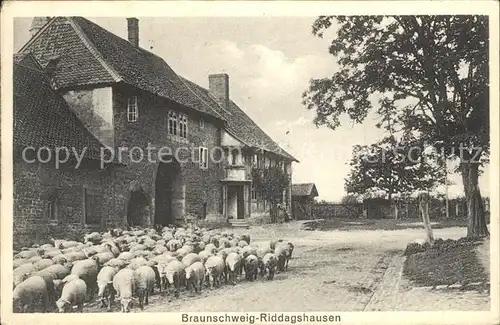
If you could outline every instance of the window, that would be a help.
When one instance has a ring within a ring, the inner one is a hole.
[[[184,114],[179,114],[179,133],[180,137],[186,139],[187,137],[187,116]]]
[[[253,200],[257,200],[258,195],[258,191],[254,188],[252,188],[251,195],[251,199]]]
[[[169,111],[168,114],[167,130],[168,134],[174,136],[178,136],[182,138],[187,139],[187,135],[188,119],[186,114],[178,113],[174,111]]]
[[[252,162],[253,166],[256,166],[257,165],[258,157],[256,153],[254,156],[253,154],[253,157]]]
[[[199,162],[200,168],[204,169],[208,168],[208,149],[204,147],[200,147],[199,150],[200,161]]]
[[[101,216],[100,210],[102,202],[101,195],[97,192],[90,189],[84,187],[84,210],[85,224],[100,224]]]
[[[57,221],[58,219],[58,192],[56,188],[50,195],[48,199],[49,203],[48,204],[48,220],[51,221]]]
[[[177,116],[176,112],[172,111],[169,111],[168,116],[168,133],[171,135],[176,136],[177,134]]]
[[[205,122],[203,118],[200,118],[199,123],[199,127],[202,129],[204,129],[205,125]]]
[[[137,96],[133,96],[128,98],[127,115],[128,122],[136,122],[138,119],[138,105]]]

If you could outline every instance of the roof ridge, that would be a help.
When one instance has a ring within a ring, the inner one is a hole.
[[[86,35],[82,28],[79,26],[78,22],[73,19],[73,17],[66,17],[67,20],[73,28],[79,37],[90,52],[95,58],[97,60],[116,82],[123,81],[121,77],[111,65],[103,58],[101,54],[90,40]],[[88,21],[85,17],[78,17],[84,19]]]
[[[232,113],[221,105],[219,103],[212,95],[209,90],[201,86],[190,80],[186,78],[182,77],[184,79],[194,84],[199,87],[204,91],[206,92],[207,96],[208,96],[212,99],[213,99],[217,106],[222,109],[222,110],[230,115],[234,115]]]
[[[175,76],[177,76],[184,86],[192,93],[201,101],[212,111],[219,117],[225,120],[225,118],[214,109],[194,91],[184,82],[184,78],[180,76],[174,71]]]

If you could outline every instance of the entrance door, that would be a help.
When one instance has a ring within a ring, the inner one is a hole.
[[[175,188],[181,188],[179,174],[180,176],[180,166],[176,160],[173,158],[167,163],[159,163],[155,184],[155,225],[168,226],[166,225],[174,224],[175,220],[173,213],[173,195]],[[165,161],[167,158],[163,157]]]
[[[238,186],[237,189],[237,218],[240,219],[244,219],[244,197],[243,186]]]

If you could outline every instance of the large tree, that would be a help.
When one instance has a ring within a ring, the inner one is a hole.
[[[362,123],[373,108],[381,116],[392,121],[392,127],[404,132],[411,132],[424,142],[433,145],[448,157],[459,159],[468,209],[468,237],[489,236],[484,216],[484,209],[478,182],[480,167],[489,156],[489,117],[488,16],[443,16],[321,16],[313,23],[313,34],[320,37],[335,23],[339,26],[328,52],[335,57],[340,69],[329,78],[313,79],[304,95],[304,104],[310,109],[316,109],[315,123],[335,129],[340,125],[340,117],[345,114],[356,123]]]

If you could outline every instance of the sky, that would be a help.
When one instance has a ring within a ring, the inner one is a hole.
[[[139,40],[140,46],[160,56],[180,75],[208,89],[208,74],[228,73],[230,98],[236,103],[270,136],[300,162],[293,164],[293,183],[312,182],[316,184],[320,200],[338,201],[345,195],[344,181],[349,171],[349,162],[353,145],[368,145],[383,137],[383,132],[375,127],[376,117],[370,114],[363,124],[353,125],[347,118],[343,119],[342,126],[334,131],[325,127],[317,127],[312,123],[316,112],[307,110],[301,102],[302,93],[306,90],[310,79],[331,76],[337,69],[335,58],[328,53],[328,46],[335,32],[335,25],[322,39],[312,35],[311,27],[315,17],[239,17],[235,18],[225,17],[210,18],[190,17],[165,17],[157,18],[139,17]],[[125,18],[88,18],[113,33],[127,39],[127,23]],[[30,18],[15,18],[14,23],[14,52],[29,40]],[[449,189],[450,196],[462,195],[463,191],[460,175],[453,175]],[[483,195],[489,195],[488,172],[488,168],[479,181]]]

